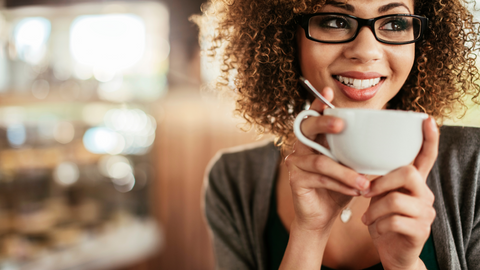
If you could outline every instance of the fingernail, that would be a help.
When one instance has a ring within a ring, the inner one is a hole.
[[[329,128],[333,128],[331,129],[335,128],[336,123],[336,119],[335,118],[331,118],[330,120],[329,118],[328,124]]]
[[[357,185],[359,186],[361,190],[364,190],[368,188],[369,186],[369,182],[364,176],[360,175],[359,175],[356,180]]]
[[[370,192],[371,191],[370,188],[367,189],[363,191],[360,191],[360,195],[365,196],[367,196]]]

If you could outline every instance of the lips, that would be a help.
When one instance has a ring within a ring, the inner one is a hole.
[[[381,77],[370,79],[359,79],[351,78],[340,76],[335,76],[336,79],[346,85],[353,88],[361,90],[362,89],[366,89],[372,87],[376,85],[380,82],[381,78]]]
[[[333,76],[335,82],[341,91],[349,98],[356,101],[365,101],[370,99],[374,97],[382,85],[385,79],[381,74],[374,72],[369,72],[367,73],[351,71],[352,72],[347,72]]]

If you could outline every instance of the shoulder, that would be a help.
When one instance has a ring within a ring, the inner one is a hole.
[[[275,178],[277,169],[277,165],[280,155],[279,151],[272,141],[267,141],[223,150],[218,152],[216,156],[211,160],[210,164],[207,168],[204,183],[203,201],[204,205],[203,207],[208,221],[212,227],[221,220],[228,220],[228,226],[234,227],[246,234],[251,230],[255,213],[260,213],[260,217],[266,217],[265,210],[268,205],[271,188]]]
[[[452,200],[471,200],[471,198],[477,197],[476,193],[480,192],[480,128],[455,126],[443,126],[440,131],[440,137],[439,150],[437,158],[435,171],[438,173],[436,178],[440,181],[442,188],[446,194],[451,194],[448,196],[453,196]]]
[[[475,240],[472,236],[476,235],[475,229],[480,227],[480,195],[480,128],[456,126],[443,126],[440,130],[440,139],[438,157],[429,177],[429,184],[436,197],[434,205],[437,211],[437,217],[432,225],[438,260],[444,264],[461,261],[463,265],[474,258],[478,258],[478,253],[480,249],[480,239]],[[477,261],[470,265],[478,265]]]
[[[480,145],[480,128],[476,127],[456,126],[442,126],[440,129],[440,145],[444,147],[449,146],[463,146],[467,147],[478,146]]]
[[[232,268],[232,264],[239,269],[255,269],[262,263],[260,259],[262,253],[259,253],[262,227],[266,220],[268,212],[269,195],[276,172],[278,159],[280,155],[278,149],[271,140],[222,150],[214,156],[207,168],[205,177],[203,199],[203,209],[206,220],[213,235],[217,264],[218,268],[227,269]]]
[[[255,178],[261,177],[265,170],[269,168],[275,167],[280,154],[278,149],[271,140],[268,140],[221,150],[212,158],[206,171],[207,173],[208,182],[214,181],[220,184],[219,182],[236,182],[236,184],[248,184],[245,182],[250,182],[255,181]]]
[[[465,161],[472,161],[480,159],[480,128],[474,127],[452,126],[443,126],[440,130],[439,159],[443,159],[456,160],[465,165]]]
[[[223,160],[227,161],[230,160],[253,159],[261,159],[261,157],[266,155],[270,155],[278,151],[277,147],[274,144],[272,140],[266,140],[258,142],[237,146],[225,149],[219,150],[212,160],[214,162],[219,160]]]

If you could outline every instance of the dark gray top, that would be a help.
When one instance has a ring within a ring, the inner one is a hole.
[[[267,220],[271,193],[281,152],[271,142],[263,143],[219,152],[211,162],[206,175],[204,199],[204,209],[206,218],[212,232],[216,264],[216,269],[266,269],[266,253],[264,239],[264,232]],[[435,195],[434,205],[437,215],[432,226],[432,231],[437,258],[440,269],[480,269],[480,128],[443,126],[441,132],[438,158],[428,178],[427,183]]]

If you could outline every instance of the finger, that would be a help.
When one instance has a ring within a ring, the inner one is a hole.
[[[289,164],[294,164],[300,169],[307,172],[324,175],[339,182],[348,187],[361,191],[363,191],[369,188],[370,183],[365,176],[359,174],[353,170],[334,161],[328,157],[323,155],[313,154],[302,156],[292,155],[286,158],[285,162],[288,168]]]
[[[414,244],[423,244],[422,241],[426,240],[430,234],[430,228],[431,223],[429,224],[419,220],[411,218],[398,215],[392,215],[392,216],[379,220],[370,226],[375,226],[375,231],[380,235],[388,233],[395,233],[404,235],[415,239],[420,242]]]
[[[315,97],[314,101],[313,101],[311,106],[310,109],[315,110],[321,112],[326,108],[328,107],[319,99]],[[329,87],[324,87],[320,92],[324,98],[328,100],[330,103],[333,99],[334,95],[333,90]]]
[[[362,222],[367,225],[370,225],[379,219],[381,219],[391,215],[400,215],[415,218],[422,216],[429,216],[430,208],[434,212],[432,206],[425,203],[417,198],[398,192],[392,192],[377,201],[371,202],[369,207],[365,213],[362,217]]]
[[[298,140],[296,140],[293,145],[292,153],[286,157],[284,161],[286,161],[289,156],[292,155],[301,155],[299,156],[316,153],[313,149],[304,144]]]
[[[343,194],[351,196],[359,196],[360,192],[353,188],[347,186],[342,183],[335,180],[329,177],[324,175],[307,172],[300,169],[294,166],[289,168],[289,175],[290,183],[292,190],[297,196],[301,196],[307,192],[309,192],[313,189],[321,188],[331,190]]]
[[[418,169],[423,178],[426,179],[436,159],[438,152],[439,136],[439,132],[436,124],[433,118],[430,117],[423,122],[423,130],[424,138],[422,147],[414,162],[414,166]]]
[[[300,127],[301,131],[303,135],[311,140],[315,139],[318,134],[333,133],[337,133],[341,132],[344,126],[343,120],[340,118],[332,116],[321,116],[317,117],[309,117],[303,120]]]
[[[321,116],[317,117],[309,117],[303,120],[300,127],[302,134],[310,140],[316,140],[319,144],[319,135],[323,135],[325,133],[336,133],[340,132],[343,128],[343,122],[340,118],[336,118],[332,116]],[[299,154],[305,154],[316,153],[310,147],[305,145],[301,142],[297,141],[293,150]],[[323,139],[326,137],[322,137]]]
[[[372,197],[384,193],[402,188],[409,191],[410,195],[417,197],[425,196],[429,196],[426,190],[429,190],[424,181],[422,177],[416,168],[412,165],[408,165],[400,168],[390,173],[371,182],[370,187],[370,191],[365,194],[365,197]]]

